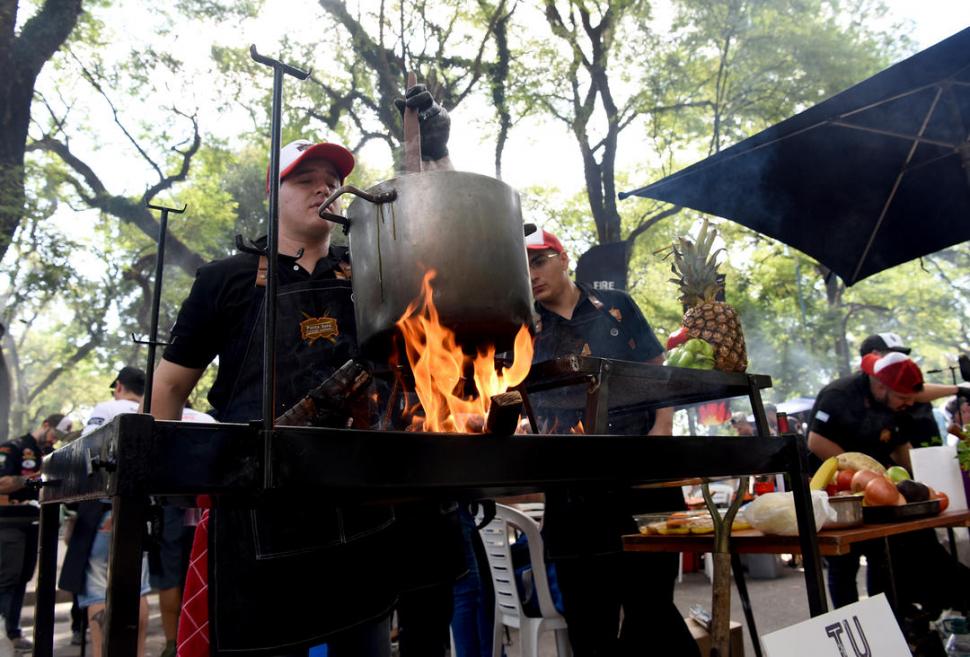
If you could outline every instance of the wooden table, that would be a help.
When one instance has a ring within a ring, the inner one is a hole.
[[[848,529],[820,530],[817,535],[820,553],[825,556],[834,556],[848,554],[852,543],[882,538],[923,529],[970,526],[970,511],[948,511],[931,517],[895,523],[866,524]],[[662,552],[710,552],[713,548],[713,533],[705,534],[630,535],[624,537],[624,550],[629,551]],[[731,550],[735,553],[797,554],[801,551],[798,536],[786,536],[766,535],[754,529],[731,532]]]
[[[925,529],[948,528],[970,525],[970,511],[949,511],[935,516],[902,522],[870,524],[844,529],[822,530],[817,533],[818,552],[826,557],[848,554],[853,543],[877,539],[887,539],[891,536]],[[730,540],[732,568],[756,657],[761,657],[761,646],[739,557],[740,553],[795,554],[802,552],[798,536],[766,535],[756,529],[733,531]],[[625,552],[711,552],[714,547],[714,533],[703,534],[629,535],[623,537]],[[895,601],[895,585],[889,595]],[[890,561],[890,583],[894,580]],[[888,556],[888,541],[886,547]]]

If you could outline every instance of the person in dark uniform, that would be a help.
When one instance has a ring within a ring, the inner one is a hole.
[[[585,489],[547,490],[543,532],[546,549],[556,568],[571,643],[575,657],[655,654],[684,656],[699,655],[698,647],[672,599],[679,561],[676,554],[624,553],[621,535],[638,533],[632,514],[686,509],[681,489],[589,490]],[[527,237],[530,276],[538,316],[533,363],[573,354],[662,365],[664,351],[635,302],[624,291],[594,290],[576,283],[568,276],[568,256],[556,235],[542,229]],[[673,409],[665,408],[652,413],[611,414],[608,433],[639,435],[671,435]],[[547,431],[566,433],[582,418],[582,412],[545,412],[540,397],[536,398],[537,412]]]
[[[917,403],[955,394],[970,396],[970,388],[925,384],[920,370],[916,363],[898,349],[869,350],[861,360],[861,371],[830,383],[818,394],[810,416],[808,447],[820,461],[847,451],[864,452],[885,466],[900,465],[912,470],[909,455],[911,440],[930,430],[929,425],[912,416],[909,411]],[[906,564],[894,570],[898,600],[918,602],[926,608],[958,602],[948,591],[963,597],[970,588],[967,569],[950,558],[931,531],[927,536],[919,532],[892,538],[891,543],[894,563]],[[827,558],[829,591],[834,607],[840,607],[857,601],[856,577],[861,553],[867,556],[867,588],[870,596],[890,590],[889,574],[883,541],[867,541],[853,544],[852,554]],[[901,618],[906,613],[906,609],[896,609]]]
[[[33,644],[23,637],[19,622],[27,584],[33,576],[37,558],[37,514],[33,521],[19,517],[22,522],[0,524],[0,613],[4,617],[6,633],[18,651],[29,650]],[[15,505],[38,499],[38,490],[26,487],[27,482],[40,476],[43,456],[51,451],[51,445],[71,430],[71,421],[62,414],[53,414],[44,419],[38,429],[0,445],[0,495],[6,496],[8,505]],[[0,516],[4,515],[0,506]]]
[[[905,411],[908,417],[903,420],[906,424],[905,431],[912,447],[942,445],[944,436],[940,436],[940,429],[933,413],[933,406],[925,401],[916,401]],[[869,353],[881,356],[894,352],[906,355],[911,354],[911,348],[905,345],[901,337],[897,334],[889,332],[885,332],[871,335],[864,339],[860,346],[860,358],[864,358]]]
[[[214,508],[203,526],[208,526],[208,622],[212,654],[304,654],[306,647],[326,642],[331,655],[389,655],[389,613],[403,591],[442,591],[443,604],[429,604],[422,615],[400,611],[402,655],[437,655],[446,649],[452,583],[463,567],[460,527],[429,520],[431,534],[416,542],[403,539],[400,508],[340,505],[317,499],[308,504],[266,493],[253,508]],[[358,353],[346,251],[330,246],[331,223],[317,216],[322,203],[354,169],[354,156],[339,144],[299,140],[282,148],[280,164],[276,417]],[[208,364],[218,356],[220,369],[207,397],[219,422],[248,422],[261,417],[265,256],[242,253],[200,267],[189,297],[184,302],[155,377],[153,416],[174,420]],[[410,89],[407,104],[417,104],[422,125],[422,152],[437,154],[439,167],[448,158],[445,143],[429,143],[429,139],[447,140],[447,131],[433,125],[449,119],[428,93]],[[401,564],[398,555],[410,544],[419,545],[436,562],[429,569]],[[179,654],[183,654],[182,630],[188,609],[185,605],[180,623]]]

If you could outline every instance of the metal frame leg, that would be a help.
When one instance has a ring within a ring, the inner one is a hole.
[[[796,466],[787,472],[795,503],[796,516],[799,529],[799,541],[802,552],[809,609],[812,617],[826,613],[828,609],[822,572],[821,559],[817,538],[813,507],[806,472],[805,455],[801,452],[801,441],[792,441],[792,448],[795,452],[792,461]]]
[[[762,652],[759,635],[757,629],[744,574],[743,566],[737,553],[732,551],[731,554],[731,565],[735,581],[749,633],[754,651],[756,657],[762,657]]]
[[[34,657],[53,657],[54,618],[55,610],[57,555],[61,504],[44,504],[40,511],[38,575],[36,593],[34,629]]]
[[[115,496],[112,501],[112,534],[105,613],[106,617],[104,653],[105,657],[125,657],[137,654],[141,585],[141,574],[143,539],[148,516],[149,500],[145,498],[135,498]]]
[[[889,591],[887,591],[890,603],[893,609],[897,614],[901,614],[898,604],[899,601],[895,577],[895,569],[893,563],[893,558],[888,535],[882,538],[887,570]],[[871,567],[867,564],[867,568]]]

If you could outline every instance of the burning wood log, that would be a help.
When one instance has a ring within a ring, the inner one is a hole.
[[[510,435],[514,433],[518,425],[523,403],[522,394],[517,391],[510,391],[490,397],[491,403],[485,426],[486,433],[501,435]]]
[[[276,419],[275,426],[340,426],[345,425],[352,415],[350,405],[368,387],[372,380],[372,375],[366,367],[357,361],[350,360],[316,388],[312,390],[300,401]]]

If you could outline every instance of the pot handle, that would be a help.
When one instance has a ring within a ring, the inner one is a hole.
[[[329,207],[336,199],[345,194],[350,193],[374,204],[381,204],[394,201],[397,197],[397,191],[393,189],[379,194],[371,194],[351,185],[343,185],[332,193],[320,206],[319,215],[321,218],[341,225],[345,233],[350,229],[350,221],[347,217],[334,213],[328,212],[325,208]]]

